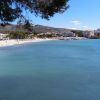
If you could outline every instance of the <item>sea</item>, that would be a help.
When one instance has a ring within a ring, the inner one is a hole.
[[[0,100],[100,100],[100,40],[69,40],[71,41],[65,40],[54,40],[50,41],[40,42],[13,46],[0,48]]]

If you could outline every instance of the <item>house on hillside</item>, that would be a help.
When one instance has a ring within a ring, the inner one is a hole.
[[[0,33],[0,40],[3,40],[8,39],[7,36],[7,34]]]
[[[75,33],[71,32],[66,32],[62,33],[63,37],[75,37]]]
[[[95,34],[100,34],[100,29],[96,29],[98,30],[95,30]]]
[[[94,30],[86,30],[88,31],[83,31],[83,36],[85,37],[89,37],[87,38],[95,36],[95,34]]]

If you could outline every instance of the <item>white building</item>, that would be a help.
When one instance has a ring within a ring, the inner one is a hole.
[[[94,30],[86,30],[88,31],[84,31],[83,34],[85,37],[90,37],[95,36],[95,34]]]
[[[7,38],[7,34],[0,33],[0,40],[8,39]]]
[[[100,29],[98,29],[96,30],[95,31],[96,34],[100,34]]]

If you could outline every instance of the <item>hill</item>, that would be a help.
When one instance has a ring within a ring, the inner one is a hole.
[[[71,32],[71,29],[57,28],[50,27],[39,25],[34,25],[33,27],[32,25],[32,30],[38,33],[48,33],[46,32],[54,33],[63,34],[61,33]],[[15,31],[22,30],[20,31],[25,31],[27,30],[22,27],[23,26],[11,25],[5,25],[7,26],[2,27],[4,26],[0,26],[0,33],[4,33],[10,31]]]

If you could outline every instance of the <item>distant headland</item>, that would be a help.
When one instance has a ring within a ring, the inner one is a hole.
[[[50,27],[39,25],[26,26],[24,25],[9,25],[11,24],[3,26],[0,25],[0,46],[5,45],[3,46],[10,44],[12,45],[16,44],[20,44],[24,43],[31,42],[34,40],[34,42],[39,40],[40,41],[44,39],[45,40],[56,40],[54,39],[59,40],[74,40],[89,39],[100,39],[100,29],[94,30],[75,30],[71,29],[59,28]],[[17,42],[19,41],[20,43]],[[8,40],[8,44],[7,43]]]

